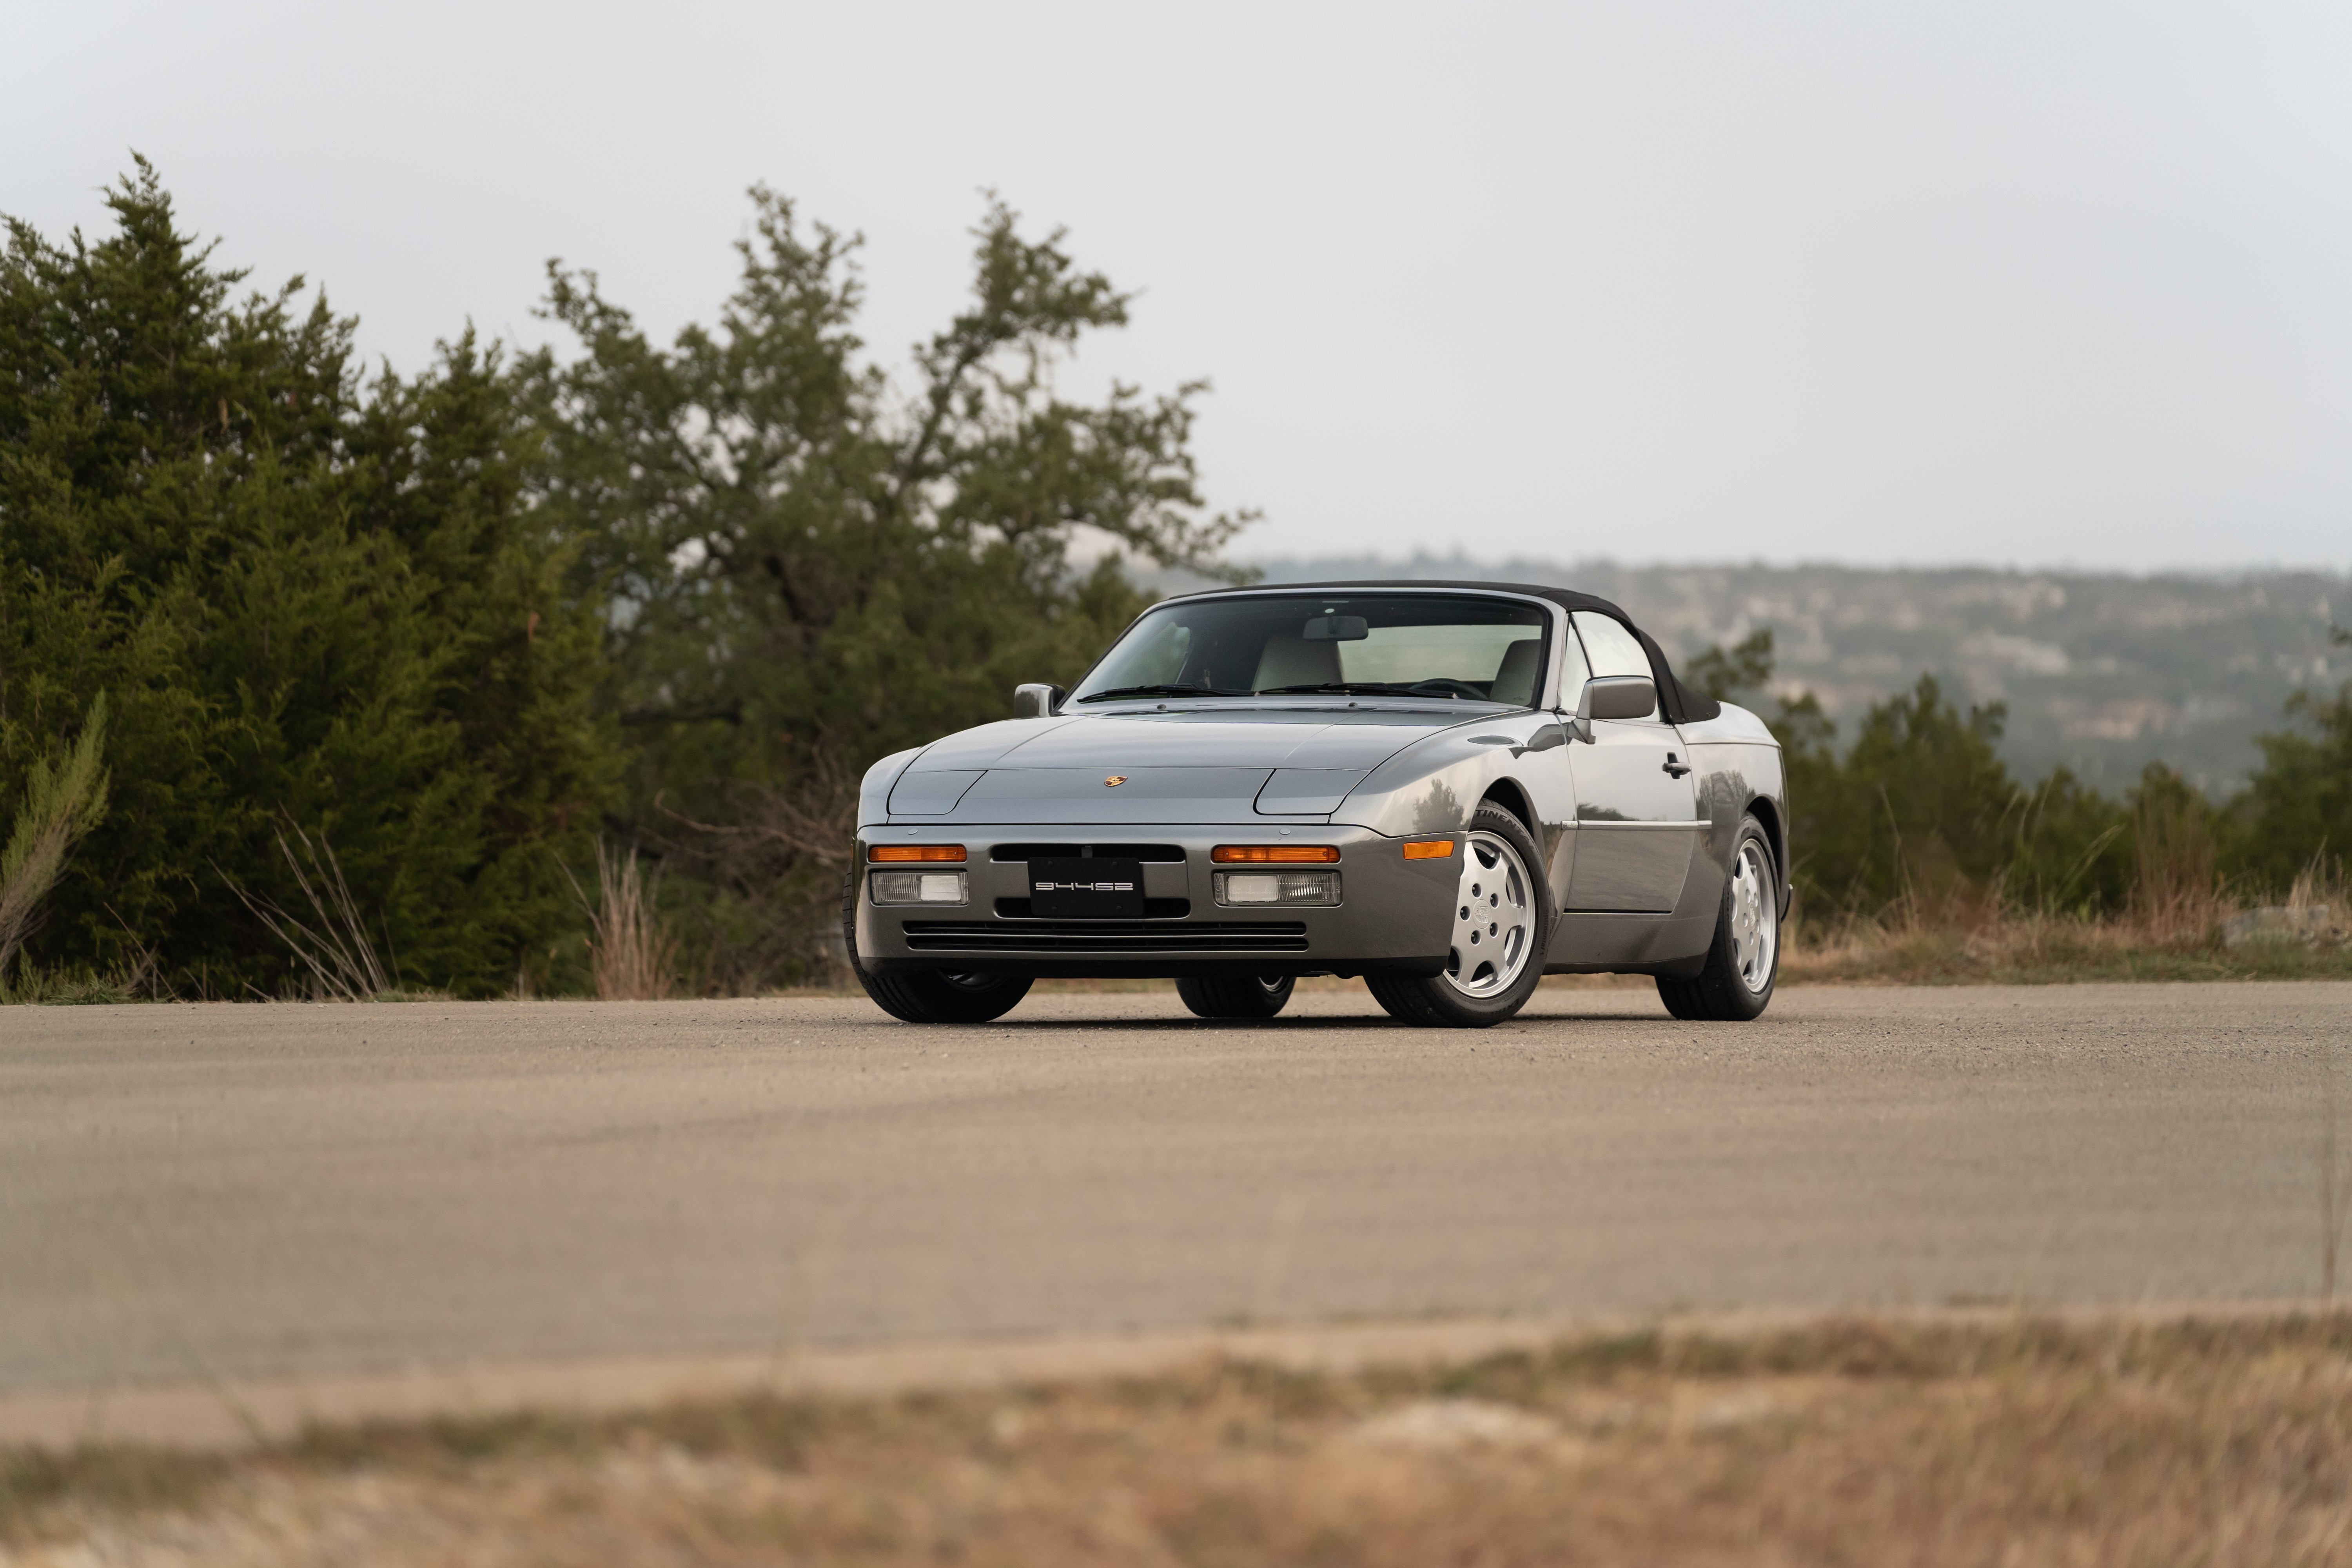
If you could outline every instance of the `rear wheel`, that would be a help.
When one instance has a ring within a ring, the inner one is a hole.
[[[1269,1018],[1280,1014],[1294,992],[1295,977],[1286,975],[1262,976],[1180,978],[1176,983],[1178,994],[1190,1011],[1203,1019]]]
[[[1486,1026],[1507,1020],[1524,1005],[1541,979],[1546,938],[1552,925],[1549,892],[1538,870],[1542,859],[1528,830],[1514,815],[1486,802],[1475,812],[1465,841],[1446,969],[1437,976],[1421,977],[1374,972],[1366,974],[1367,986],[1382,1007],[1400,1021],[1423,1026]]]
[[[1657,979],[1661,998],[1674,1017],[1694,1021],[1749,1021],[1761,1015],[1769,1002],[1776,983],[1780,931],[1779,884],[1769,840],[1759,822],[1751,816],[1743,818],[1721,904],[1716,933],[1702,972],[1691,980]]]
[[[856,936],[856,870],[845,875],[843,900],[844,948],[856,979],[871,999],[887,1013],[905,1022],[922,1024],[973,1024],[992,1022],[1023,1000],[1032,984],[1030,977],[932,971],[908,974],[876,975],[866,971],[858,957]]]

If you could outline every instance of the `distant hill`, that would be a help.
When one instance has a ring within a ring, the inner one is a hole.
[[[1683,657],[1768,626],[1775,629],[1783,689],[1817,693],[1847,738],[1866,708],[1932,671],[1967,700],[2009,703],[2004,756],[2021,777],[2036,778],[2063,763],[2107,791],[2130,784],[2148,761],[2162,760],[2210,792],[2229,794],[2261,760],[2253,737],[2283,726],[2282,702],[2298,687],[2332,689],[2352,673],[2352,657],[2328,644],[2330,622],[2352,622],[2352,577],[2315,572],[2147,576],[2070,572],[1739,565],[1649,567],[1517,560],[1490,563],[1423,554],[1404,563],[1367,557],[1261,560],[1268,582],[1381,577],[1475,578],[1566,584],[1615,600]],[[1165,573],[1146,580],[1170,593],[1207,584]]]

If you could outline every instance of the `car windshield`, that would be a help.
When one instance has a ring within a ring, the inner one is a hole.
[[[1265,595],[1175,602],[1147,613],[1097,665],[1070,698],[1075,703],[1125,699],[1319,692],[1403,696],[1532,705],[1540,683],[1549,617],[1540,606],[1502,599],[1435,594]]]

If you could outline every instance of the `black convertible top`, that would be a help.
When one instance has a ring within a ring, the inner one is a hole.
[[[1619,621],[1639,640],[1648,658],[1665,716],[1675,723],[1699,722],[1719,717],[1722,707],[1715,699],[1688,689],[1676,678],[1664,653],[1654,638],[1637,626],[1621,606],[1599,597],[1559,586],[1492,582],[1411,579],[1335,582],[1260,584],[1239,589],[1215,589],[1175,597],[1186,598],[1236,592],[1393,589],[1444,589],[1500,591],[1546,599],[1571,611],[1595,612]]]

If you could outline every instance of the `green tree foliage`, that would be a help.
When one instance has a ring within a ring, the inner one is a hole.
[[[2347,681],[2331,696],[2304,691],[2288,700],[2288,715],[2298,727],[2258,738],[2266,763],[2253,777],[2245,797],[2233,805],[2228,839],[2231,864],[2253,885],[2282,890],[2317,859],[2352,858],[2352,681]],[[2333,646],[2352,647],[2352,632],[2334,628]]]
[[[1988,858],[1984,816],[2005,811],[2013,791],[1993,751],[2001,715],[1980,710],[1964,718],[1948,706],[1933,679],[1868,714],[1850,761],[1838,753],[1834,726],[1811,696],[1771,700],[1767,690],[1775,668],[1775,636],[1768,626],[1729,648],[1711,647],[1688,662],[1689,682],[1720,700],[1741,701],[1766,713],[1783,744],[1789,787],[1794,875],[1808,910],[1876,910],[1905,899],[1950,898]]]
[[[2016,903],[2040,912],[2095,915],[2120,910],[2129,903],[2138,873],[2133,811],[2143,795],[2168,802],[2196,793],[2176,773],[2154,763],[2145,771],[2141,785],[2121,804],[2084,784],[2070,770],[2059,767],[2039,784],[2013,792],[2011,798],[2010,858],[2001,871],[2001,886]]]
[[[1761,627],[1732,647],[1711,647],[1688,661],[1679,676],[1686,685],[1722,700],[1752,700],[1765,691],[1776,667],[1775,635],[1770,627]]]
[[[2016,789],[1995,752],[2006,713],[2000,706],[1972,707],[1964,714],[1945,700],[1934,677],[1922,676],[1914,689],[1876,706],[1865,716],[1842,769],[1843,788],[1835,803],[1843,831],[1822,841],[1812,873],[1823,886],[1845,889],[1849,897],[1882,902],[1903,896],[1941,908],[1994,882],[2007,853],[2006,818],[2015,804]]]
[[[1008,712],[1015,681],[1072,679],[1144,602],[1110,559],[1077,571],[1071,552],[1081,529],[1153,561],[1209,569],[1244,519],[1205,515],[1189,441],[1202,383],[1153,397],[1123,384],[1091,404],[1060,395],[1054,373],[1086,333],[1124,324],[1130,298],[1068,257],[1060,233],[1026,239],[1012,210],[992,202],[978,226],[969,305],[923,346],[903,384],[866,361],[854,326],[863,300],[856,238],[799,219],[788,200],[757,188],[739,284],[713,326],[688,326],[667,350],[652,343],[590,274],[551,265],[547,314],[577,336],[576,358],[541,353],[525,372],[551,458],[542,502],[578,544],[576,585],[609,602],[610,703],[635,748],[633,832],[666,847],[677,870],[666,886],[691,905],[707,984],[763,984],[802,963],[849,845],[856,779],[878,756]]]
[[[1959,711],[1931,676],[1868,712],[1845,752],[1813,698],[1772,700],[1773,633],[1765,627],[1731,648],[1712,647],[1688,662],[1691,684],[1765,711],[1783,746],[1789,773],[1796,880],[1810,910],[1832,915],[1879,915],[1904,909],[1932,919],[1965,912],[1995,899],[2031,911],[2095,914],[2134,910],[2157,929],[2189,930],[2205,919],[2220,879],[2260,897],[2277,896],[2316,858],[2352,840],[2352,682],[2329,699],[2299,694],[2287,708],[2311,726],[2263,737],[2267,764],[2228,808],[2219,808],[2172,770],[2155,763],[2120,800],[2100,795],[2063,767],[2030,788],[2013,780],[1996,752],[2003,715],[1998,704]]]
[[[235,300],[241,279],[177,228],[170,199],[146,163],[109,195],[115,232],[56,247],[12,219],[0,287],[0,800],[18,792],[52,738],[104,693],[114,713],[106,745],[114,807],[71,863],[27,952],[37,962],[110,966],[136,945],[155,950],[176,982],[229,994],[285,984],[289,962],[232,890],[232,881],[283,904],[291,895],[276,837],[289,825],[325,835],[405,979],[471,993],[501,986],[574,921],[557,856],[583,857],[594,811],[608,793],[609,747],[590,711],[597,631],[593,613],[564,595],[564,558],[524,502],[534,452],[499,363],[465,336],[413,382],[385,374],[363,390],[351,361],[352,321],[298,303],[302,283]]]

